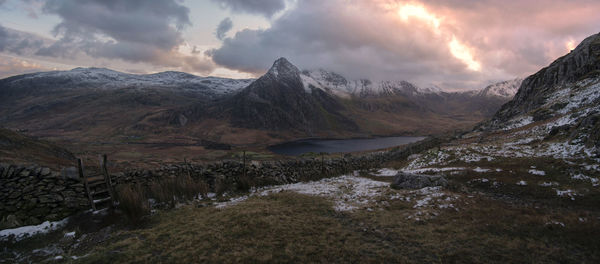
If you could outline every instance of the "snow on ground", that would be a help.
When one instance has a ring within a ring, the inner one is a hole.
[[[399,171],[394,169],[386,168],[381,168],[383,169],[379,169],[375,174],[372,175],[379,176],[384,176],[386,177],[391,176],[395,176]]]
[[[560,185],[556,182],[543,182],[539,184],[539,186],[546,187],[554,186],[558,186]]]
[[[522,127],[530,124],[533,123],[533,117],[529,116],[519,116],[510,120],[509,120],[506,126],[504,126],[503,130],[509,130]]]
[[[588,181],[595,187],[600,185],[600,180],[597,178],[592,177],[579,173],[571,176],[572,179]]]
[[[536,175],[544,176],[546,175],[545,171],[538,170],[534,169],[530,169],[528,172],[531,174]]]
[[[421,174],[422,173],[434,173],[438,172],[457,171],[461,171],[467,169],[463,167],[443,167],[441,168],[423,168],[408,170],[401,170],[402,172],[411,173]]]
[[[298,193],[323,197],[333,200],[335,211],[352,211],[362,209],[370,211],[376,208],[386,207],[391,200],[399,200],[416,203],[412,207],[419,210],[432,209],[454,208],[453,201],[457,200],[460,196],[447,193],[439,187],[428,187],[416,190],[395,190],[390,188],[388,182],[383,182],[365,178],[358,176],[358,172],[354,172],[353,174],[319,180],[320,181],[305,182],[275,186],[265,187],[251,190],[249,195],[231,198],[229,201],[215,204],[217,208],[224,208],[244,201],[253,196],[264,196],[285,191],[290,191]]]
[[[478,167],[477,167],[473,169],[473,171],[481,173],[488,172],[491,170],[489,169],[485,169]]]
[[[576,191],[569,189],[563,191],[556,189],[555,190],[558,196],[565,197],[570,197],[571,200],[575,200],[575,196],[577,196],[579,195]]]
[[[527,184],[527,182],[522,180],[521,180],[515,184],[522,186],[526,186]]]
[[[52,222],[46,221],[39,225],[33,226],[24,226],[12,229],[0,230],[0,241],[9,239],[13,237],[17,241],[21,240],[30,236],[47,233],[51,231],[56,230],[64,226],[68,223],[68,218],[58,221]]]

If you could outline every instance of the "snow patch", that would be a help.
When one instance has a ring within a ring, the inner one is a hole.
[[[518,182],[515,184],[522,186],[526,186],[527,184],[527,182],[522,180]]]
[[[477,167],[473,169],[473,171],[481,173],[488,172],[491,170],[489,169],[485,169],[478,167]]]
[[[7,240],[12,237],[17,241],[21,240],[28,237],[40,234],[44,234],[58,229],[64,227],[68,222],[68,218],[58,221],[52,222],[46,221],[39,225],[31,226],[26,226],[10,229],[0,230],[0,240]]]
[[[530,169],[528,172],[531,174],[536,175],[544,176],[546,175],[545,171],[538,170],[534,169]]]

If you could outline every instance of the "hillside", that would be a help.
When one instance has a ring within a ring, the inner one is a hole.
[[[26,165],[36,164],[46,166],[53,168],[59,168],[63,166],[72,166],[76,163],[74,155],[67,150],[53,143],[47,141],[35,139],[16,132],[0,128],[0,163],[21,164],[28,164]]]

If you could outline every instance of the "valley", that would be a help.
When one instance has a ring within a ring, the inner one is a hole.
[[[130,74],[102,68],[80,68],[15,75],[0,81],[0,263],[179,263],[300,262],[367,263],[376,262],[429,263],[600,263],[600,104],[600,33],[588,37],[562,57],[529,76],[490,84],[477,90],[448,91],[435,86],[421,87],[404,80],[354,80],[324,69],[302,69],[280,56],[265,73],[255,79],[205,77],[171,71],[149,74]]]

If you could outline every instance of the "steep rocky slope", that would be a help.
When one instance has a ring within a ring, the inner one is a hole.
[[[495,115],[492,120],[481,125],[478,129],[486,132],[519,130],[521,140],[528,141],[542,140],[550,142],[555,141],[572,146],[584,147],[587,154],[597,153],[597,149],[600,145],[598,129],[600,129],[600,69],[600,34],[596,34],[585,39],[570,53],[558,59],[545,68],[525,79],[514,99],[504,105]]]

